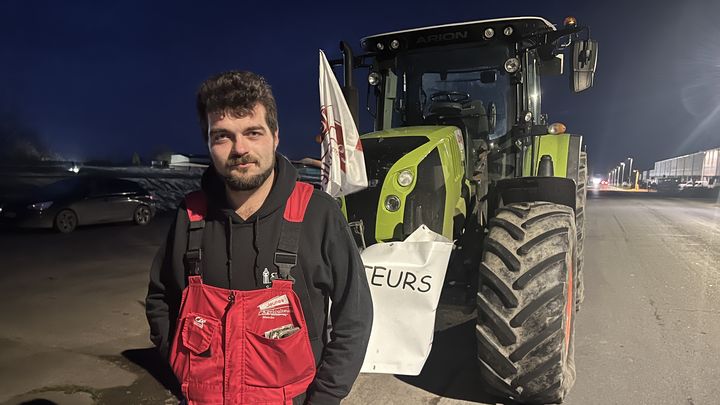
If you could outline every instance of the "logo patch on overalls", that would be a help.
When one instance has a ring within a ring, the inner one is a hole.
[[[203,318],[199,316],[196,316],[193,321],[193,324],[197,327],[201,329],[203,329],[206,322],[206,319]]]
[[[290,312],[289,304],[289,300],[286,294],[274,297],[262,303],[258,306],[259,311],[258,316],[266,318],[273,318],[283,316],[288,316]]]

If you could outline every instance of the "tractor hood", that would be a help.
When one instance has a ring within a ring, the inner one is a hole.
[[[454,196],[458,195],[463,173],[463,140],[459,129],[451,126],[420,126],[391,129],[367,134],[361,137],[368,179],[368,189],[346,196],[346,202],[349,222],[362,222],[365,242],[368,246],[378,241],[403,240],[423,223],[435,232],[452,238],[452,214],[446,216],[445,207],[455,208],[455,201],[447,201],[448,191]]]

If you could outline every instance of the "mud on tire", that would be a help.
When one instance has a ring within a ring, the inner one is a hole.
[[[500,208],[488,224],[489,232],[485,239],[482,262],[479,269],[478,316],[476,332],[482,381],[488,391],[501,397],[522,403],[533,404],[560,403],[574,383],[575,375],[573,351],[575,302],[574,298],[575,270],[577,259],[575,217],[572,208],[547,202],[513,204]]]
[[[587,197],[587,152],[580,152],[579,167],[576,198],[576,218],[577,240],[577,269],[575,303],[578,312],[584,300],[584,275],[583,271],[584,265],[584,247],[585,225],[585,209]]]

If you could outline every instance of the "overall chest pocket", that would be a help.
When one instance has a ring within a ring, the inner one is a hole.
[[[221,335],[221,326],[220,321],[212,317],[196,313],[190,313],[184,319],[182,329],[182,345],[187,351],[187,361],[184,380],[201,382],[207,384],[222,384],[222,376],[223,358],[222,347],[220,343]]]

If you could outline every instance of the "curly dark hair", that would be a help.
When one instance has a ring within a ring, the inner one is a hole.
[[[241,118],[251,114],[255,106],[259,103],[264,106],[266,113],[266,122],[274,137],[278,127],[277,114],[277,107],[270,86],[262,76],[251,72],[243,71],[230,71],[215,75],[203,82],[198,91],[196,102],[198,116],[200,120],[204,140],[207,141],[208,133],[208,114],[220,112],[230,114],[235,117]]]

